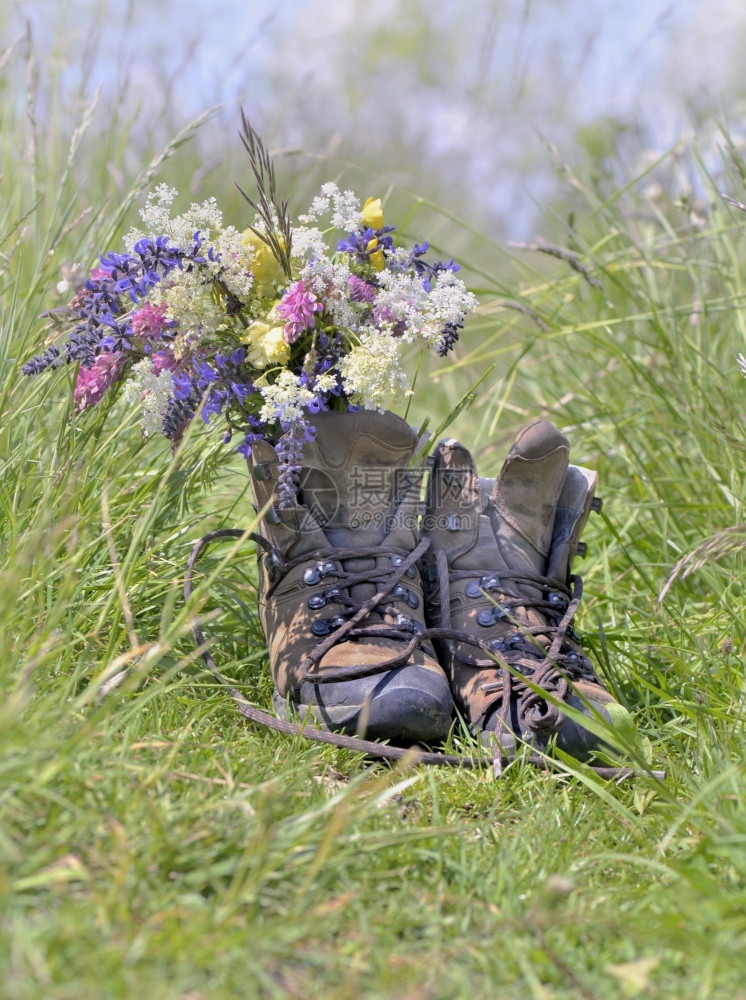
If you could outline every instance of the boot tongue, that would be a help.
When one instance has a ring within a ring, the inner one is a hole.
[[[569,461],[569,443],[557,428],[544,420],[537,420],[524,429],[518,436],[495,482],[491,498],[493,528],[503,563],[512,571],[544,576],[552,538],[556,511]]]
[[[315,416],[316,439],[304,447],[304,464],[301,475],[301,503],[314,514],[329,542],[336,547],[378,546],[391,531],[391,520],[406,489],[406,470],[417,444],[416,435],[405,421],[391,413],[361,412],[322,412]]]

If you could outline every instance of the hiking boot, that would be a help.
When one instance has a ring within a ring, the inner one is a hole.
[[[552,424],[538,419],[520,432],[496,480],[479,479],[472,455],[458,441],[444,441],[437,447],[429,485],[425,533],[433,545],[423,559],[429,626],[456,630],[463,635],[436,641],[439,658],[449,677],[454,698],[473,732],[486,744],[510,753],[520,741],[544,751],[554,739],[558,748],[582,761],[604,745],[602,740],[526,685],[524,678],[583,715],[630,731],[631,718],[602,685],[573,628],[573,619],[582,591],[582,580],[570,574],[572,558],[584,548],[579,538],[591,510],[600,508],[600,501],[593,499],[598,474],[569,464],[568,440]]]
[[[440,742],[449,732],[454,708],[448,682],[429,642],[419,636],[425,629],[422,585],[417,562],[425,543],[418,543],[417,522],[420,505],[420,475],[407,469],[419,441],[411,428],[393,413],[359,412],[322,412],[315,416],[316,440],[304,444],[297,503],[287,509],[270,508],[257,530],[264,542],[259,548],[259,614],[268,645],[275,688],[275,708],[284,719],[289,704],[303,719],[310,715],[321,727],[404,744]],[[268,443],[253,445],[249,465],[256,509],[276,500],[279,455]]]

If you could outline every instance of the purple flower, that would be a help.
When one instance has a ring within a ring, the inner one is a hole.
[[[197,382],[198,388],[202,389],[207,388],[208,385],[218,379],[218,372],[205,362],[194,359],[192,364],[197,377]]]
[[[375,286],[364,280],[357,275],[351,274],[348,279],[348,288],[351,300],[356,302],[365,303],[372,303],[376,298],[378,291]]]
[[[348,234],[347,238],[339,241],[337,247],[338,251],[345,251],[356,256],[362,263],[369,263],[371,254],[378,251],[385,251],[393,248],[393,238],[386,234],[395,230],[396,226],[385,226],[378,230],[370,228],[361,228],[357,232]]]
[[[255,391],[254,387],[252,383],[230,382],[229,387],[232,392],[238,401],[241,402],[249,395]]]
[[[316,312],[322,311],[323,307],[314,294],[303,281],[299,280],[290,285],[285,291],[281,300],[277,306],[277,313],[285,320],[284,331],[284,340],[289,344],[296,342],[302,333],[314,326]]]
[[[264,440],[263,434],[253,432],[249,432],[245,436],[240,445],[236,449],[237,452],[247,459],[248,459],[251,454],[253,445]]]
[[[406,320],[396,316],[389,306],[385,305],[376,306],[373,311],[373,319],[377,326],[383,323],[391,324],[394,336],[402,336],[406,331]]]
[[[195,381],[186,375],[180,377],[173,375],[174,395],[168,399],[161,427],[161,432],[175,444],[181,439],[185,428],[194,415],[201,400],[201,395],[197,388]]]
[[[275,449],[279,460],[278,467],[278,508],[283,509],[293,506],[297,503],[297,494],[300,482],[300,476],[303,460],[303,445],[305,441],[314,440],[308,434],[316,431],[303,421],[294,423],[287,427],[277,443]]]
[[[420,259],[429,248],[427,243],[415,245],[412,251],[410,265],[415,271],[419,275],[423,278],[423,286],[427,292],[431,291],[432,283],[440,272],[446,271],[450,271],[454,273],[460,270],[460,266],[452,259],[446,262],[437,262],[431,263]]]
[[[208,393],[203,406],[201,414],[204,423],[209,423],[211,416],[222,413],[228,398],[228,394],[225,390],[221,391],[213,387]]]
[[[178,375],[172,374],[175,400],[184,401],[189,399],[196,390],[196,386],[191,376],[187,374]]]
[[[196,232],[191,248],[187,251],[171,245],[168,236],[161,236],[154,240],[139,240],[132,253],[119,254],[112,252],[100,257],[101,266],[92,270],[83,285],[71,301],[71,307],[78,319],[63,349],[52,347],[31,359],[21,368],[25,375],[35,375],[48,368],[56,368],[65,363],[79,361],[84,368],[91,369],[103,348],[113,354],[128,351],[133,330],[121,297],[125,293],[135,303],[145,298],[150,288],[175,268],[192,267],[206,262],[199,252],[203,242]]]
[[[460,331],[463,325],[462,323],[446,323],[442,329],[438,340],[435,346],[436,353],[443,358],[450,351],[459,338]]]

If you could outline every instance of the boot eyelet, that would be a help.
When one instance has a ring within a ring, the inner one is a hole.
[[[308,567],[303,574],[303,582],[308,586],[312,586],[320,582],[322,575],[318,566]]]
[[[324,594],[314,594],[308,599],[307,604],[308,608],[312,610],[317,610],[322,608],[328,603]]]
[[[394,596],[407,597],[408,593],[407,588],[402,585],[398,585],[394,588],[393,592]]]
[[[320,637],[328,635],[337,628],[345,623],[345,618],[341,616],[324,619],[316,619],[311,626],[311,630],[313,634]]]
[[[504,619],[505,617],[505,612],[503,608],[496,606],[479,611],[477,615],[477,623],[483,627],[488,627]]]
[[[564,611],[568,606],[567,598],[559,592],[553,591],[549,593],[547,598],[550,604],[555,605],[560,610]]]
[[[404,557],[397,555],[391,556],[391,562],[392,566],[397,567],[401,566],[404,561]],[[417,572],[414,566],[409,566],[405,572],[405,575],[411,579],[415,579]]]
[[[320,571],[322,575],[327,575],[335,571],[335,565],[333,561],[327,560],[320,567]]]
[[[418,608],[419,604],[419,599],[417,595],[410,591],[407,596],[407,604],[413,609]]]
[[[472,598],[479,598],[487,591],[494,591],[498,589],[500,584],[500,579],[496,576],[484,576],[478,581],[470,581],[465,588],[466,595]]]

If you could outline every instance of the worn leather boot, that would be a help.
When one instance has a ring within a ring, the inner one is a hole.
[[[578,540],[591,510],[601,508],[594,495],[598,474],[569,464],[568,440],[551,424],[538,419],[520,432],[496,480],[479,479],[472,455],[458,441],[443,441],[437,448],[429,486],[424,532],[433,544],[423,559],[429,627],[459,630],[464,637],[440,639],[435,646],[449,677],[455,700],[472,730],[486,743],[509,753],[520,740],[544,751],[554,739],[558,748],[582,761],[604,745],[600,738],[526,685],[524,678],[583,715],[629,731],[631,718],[602,685],[571,624],[583,589],[580,577],[570,575],[571,561],[583,544]],[[468,638],[478,639],[480,646],[470,645]]]
[[[276,711],[285,718],[288,705],[323,727],[404,744],[441,741],[449,732],[454,708],[448,683],[429,642],[419,637],[424,627],[423,591],[417,561],[423,547],[417,535],[421,477],[407,469],[418,442],[414,431],[393,413],[359,412],[322,412],[315,416],[316,439],[306,444],[296,505],[282,510],[272,506],[257,529],[264,541],[259,548],[259,614],[267,641],[274,682]],[[276,501],[279,457],[269,444],[254,445],[249,463],[256,510]]]

